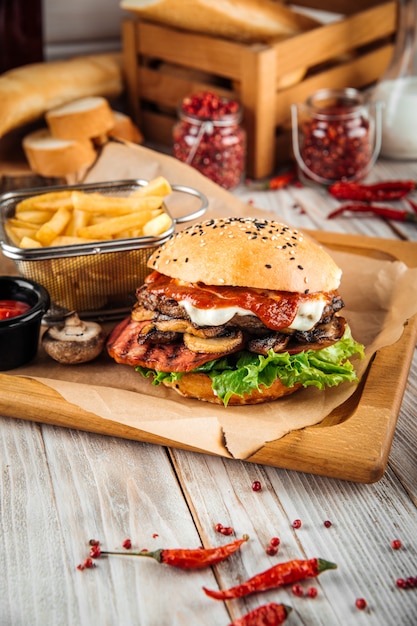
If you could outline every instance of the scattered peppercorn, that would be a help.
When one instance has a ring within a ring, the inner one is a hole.
[[[262,490],[262,486],[260,481],[256,480],[252,483],[252,490],[256,492],[257,492]]]
[[[271,544],[269,544],[266,548],[266,552],[269,556],[273,556],[277,554],[278,552],[278,547]]]
[[[413,588],[417,587],[417,576],[415,577],[407,577],[406,579],[402,578],[398,578],[396,581],[396,586],[399,588],[406,589]]]
[[[292,590],[293,595],[300,597],[303,597],[304,595],[304,591],[301,585],[299,584],[294,584],[292,587],[291,592]]]
[[[298,529],[301,528],[302,524],[302,523],[300,519],[296,519],[292,522],[292,526],[294,529]]]
[[[280,544],[280,538],[276,537],[272,537],[270,541],[270,545],[278,547]]]
[[[93,558],[87,557],[82,564],[77,565],[77,569],[81,571],[85,569],[89,569],[95,567],[95,565],[92,559]]]
[[[401,540],[397,539],[396,539],[391,542],[391,546],[394,550],[398,550],[402,547],[402,543]]]
[[[355,602],[356,607],[360,610],[362,610],[366,609],[367,605],[367,603],[365,599],[363,598],[357,598]]]
[[[324,525],[326,528],[330,528],[332,526],[332,522],[330,520],[326,520],[324,521]]]
[[[128,550],[130,550],[132,548],[132,544],[130,539],[128,538],[124,540],[122,544],[122,547]]]
[[[313,587],[309,587],[307,591],[307,594],[309,598],[313,598],[317,597],[318,593],[318,591],[316,587],[312,586]]]
[[[100,557],[101,555],[101,549],[99,543],[92,545],[90,549],[90,557],[94,559],[96,559]]]

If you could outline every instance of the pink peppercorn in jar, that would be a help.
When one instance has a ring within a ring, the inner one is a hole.
[[[241,181],[245,172],[246,150],[246,133],[241,126],[242,116],[242,107],[237,101],[221,97],[211,92],[200,92],[183,99],[178,112],[179,119],[173,130],[173,153],[176,158],[190,165],[219,185],[227,189],[234,189]]]
[[[354,88],[344,89],[321,89],[308,98],[305,104],[292,105],[292,119],[293,151],[298,165],[300,177],[306,181],[327,185],[340,181],[360,180],[366,176],[375,162],[380,151],[381,135],[380,103],[366,103],[362,94]]]

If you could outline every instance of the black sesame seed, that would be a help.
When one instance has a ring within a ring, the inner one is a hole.
[[[267,269],[271,269],[272,267],[272,265],[270,264],[265,264],[265,266]]]
[[[307,289],[303,292],[306,294],[308,294],[310,290],[308,289]]]
[[[299,265],[298,266],[297,265],[298,269],[303,270],[304,269],[303,266]]]

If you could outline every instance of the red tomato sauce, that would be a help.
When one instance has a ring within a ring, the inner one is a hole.
[[[0,320],[3,320],[15,317],[24,313],[30,310],[31,306],[24,302],[16,300],[5,300],[0,299]]]
[[[193,284],[181,283],[175,279],[170,278],[155,271],[146,277],[147,289],[153,293],[171,298],[179,302],[186,299],[194,306],[201,309],[232,307],[240,307],[250,311],[260,319],[267,326],[272,329],[277,330],[288,327],[294,320],[300,303],[316,297],[313,293],[308,295],[286,292],[270,291],[240,287],[220,286],[209,286],[201,284]]]

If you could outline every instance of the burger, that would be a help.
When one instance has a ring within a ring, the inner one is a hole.
[[[342,272],[329,254],[311,238],[277,221],[252,218],[229,217],[207,220],[180,231],[153,253],[147,263],[151,271],[136,292],[136,301],[129,317],[118,324],[110,334],[107,345],[108,354],[118,363],[130,365],[156,385],[162,384],[173,389],[183,396],[225,405],[245,405],[273,401],[305,387],[313,386],[322,389],[357,380],[355,369],[349,358],[356,354],[363,357],[363,346],[353,339],[348,325],[340,312],[345,305],[338,291]]]

